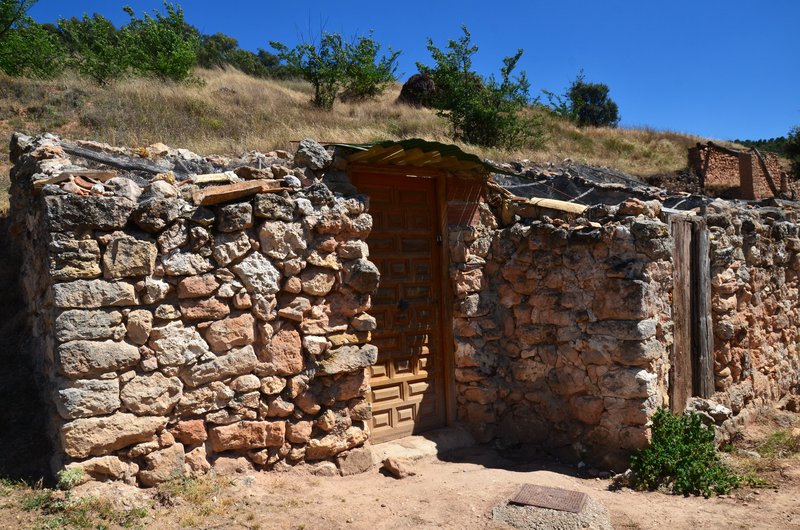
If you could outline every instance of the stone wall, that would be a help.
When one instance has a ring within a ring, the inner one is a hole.
[[[716,379],[717,399],[738,414],[749,405],[759,405],[778,402],[789,393],[800,391],[800,357],[798,349],[798,325],[800,321],[800,228],[797,208],[784,204],[782,208],[771,207],[736,209],[720,200],[710,204],[707,221],[710,228],[711,280],[714,333],[714,367]]]
[[[479,227],[451,233],[451,253],[454,258],[453,274],[456,292],[455,355],[459,415],[484,442],[496,437],[507,443],[538,443],[571,459],[582,458],[617,466],[630,450],[646,444],[646,425],[650,415],[667,402],[671,325],[669,299],[672,282],[671,241],[667,225],[657,219],[658,203],[643,203],[634,199],[618,207],[595,207],[585,214],[598,220],[570,219],[562,212],[527,212],[502,227],[488,211]]]
[[[379,278],[364,241],[372,227],[365,197],[336,195],[316,180],[332,160],[318,144],[304,141],[293,161],[288,153],[255,154],[244,160],[202,158],[186,151],[151,145],[149,159],[138,159],[131,151],[90,144],[80,146],[93,152],[195,173],[214,173],[235,180],[259,178],[280,188],[214,205],[198,206],[193,200],[200,190],[191,180],[176,181],[175,174],[124,171],[112,179],[90,180],[98,164],[67,154],[58,137],[15,137],[12,143],[12,212],[25,256],[23,278],[35,331],[33,340],[45,395],[52,408],[52,431],[56,451],[52,468],[80,466],[93,478],[113,478],[148,486],[177,477],[201,474],[220,462],[268,469],[306,462],[322,472],[334,471],[368,440],[366,424],[371,414],[364,368],[376,362],[377,349],[367,343],[376,321],[366,313]]]
[[[12,214],[25,261],[22,272],[33,328],[32,341],[46,399],[52,408],[53,469],[80,466],[92,477],[121,479],[147,486],[177,477],[206,473],[212,465],[277,469],[302,464],[319,473],[348,473],[368,467],[369,384],[364,369],[377,361],[377,349],[368,343],[377,321],[367,313],[381,274],[369,260],[366,240],[372,226],[367,199],[348,180],[345,161],[304,140],[294,157],[283,151],[240,158],[206,157],[160,145],[134,151],[87,143],[76,146],[47,135],[35,138],[16,136],[12,142]],[[469,426],[480,442],[536,443],[564,457],[621,467],[630,451],[646,444],[648,419],[659,406],[668,406],[672,341],[673,241],[658,202],[629,199],[617,206],[533,203],[478,180],[448,178],[444,187],[453,325],[442,333],[452,344],[456,420]],[[776,401],[798,388],[797,322],[800,317],[800,228],[795,207],[741,207],[719,200],[708,206],[717,401],[743,416],[749,405]],[[255,191],[218,201],[205,201],[220,179]],[[137,162],[113,177],[97,161],[102,156]]]

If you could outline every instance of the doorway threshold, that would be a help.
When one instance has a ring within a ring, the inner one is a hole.
[[[458,425],[431,430],[419,435],[413,435],[373,445],[372,450],[373,463],[379,465],[388,457],[416,460],[431,456],[437,456],[455,450],[475,446],[476,442],[472,435],[463,427]]]

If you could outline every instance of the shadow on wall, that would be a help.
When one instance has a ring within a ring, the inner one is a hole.
[[[49,479],[50,472],[48,462],[50,451],[46,429],[46,408],[42,402],[36,383],[29,342],[25,339],[31,335],[25,316],[24,300],[19,279],[20,260],[18,250],[13,243],[13,238],[9,233],[9,218],[0,216],[0,301],[0,373],[0,462],[0,478],[27,480]]]

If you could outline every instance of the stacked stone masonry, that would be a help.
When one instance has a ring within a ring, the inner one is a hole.
[[[784,203],[783,207],[735,208],[723,201],[716,201],[710,205],[707,220],[710,230],[711,286],[714,341],[714,369],[719,400],[737,415],[750,405],[777,403],[791,392],[797,392],[800,387],[800,355],[798,351],[798,326],[800,318],[800,227],[797,208]]]
[[[378,323],[368,312],[381,274],[369,260],[369,198],[359,194],[348,179],[346,161],[311,141],[303,141],[294,157],[287,152],[252,153],[241,159],[206,157],[156,144],[145,149],[148,163],[175,170],[155,175],[135,168],[98,182],[78,179],[101,166],[69,153],[57,136],[17,137],[12,140],[12,215],[25,260],[22,273],[33,329],[32,345],[47,402],[52,405],[53,468],[80,467],[92,478],[123,480],[144,486],[208,472],[212,466],[282,470],[299,464],[319,473],[353,473],[369,467],[369,369],[379,354],[369,340]],[[660,407],[669,406],[673,331],[672,305],[674,244],[669,215],[658,201],[627,200],[616,206],[550,208],[515,197],[480,180],[450,177],[444,185],[448,283],[442,290],[451,308],[441,331],[453,351],[445,377],[451,380],[455,420],[469,427],[480,442],[536,443],[561,456],[620,468],[631,451],[647,444],[649,418]],[[784,201],[773,207],[742,205],[716,199],[704,210],[710,238],[715,406],[731,409],[717,422],[729,427],[759,404],[778,402],[800,386],[797,326],[800,315],[800,229],[796,206]],[[195,175],[238,181],[237,186],[271,190],[198,206],[213,187]],[[118,157],[143,153],[84,142],[79,146]]]
[[[509,444],[537,443],[570,460],[581,458],[610,465],[619,464],[631,450],[646,445],[647,421],[657,408],[666,404],[671,326],[669,300],[672,278],[671,243],[667,225],[657,219],[659,204],[633,201],[623,207],[590,211],[600,222],[566,218],[563,212],[521,211],[505,225],[484,206],[480,226],[454,228],[449,235],[455,296],[455,376],[458,388],[458,415],[483,442],[497,437]]]
[[[74,188],[77,179],[36,189],[35,182],[80,170],[61,148],[58,137],[45,136],[34,139],[18,136],[14,141],[13,197],[18,232],[26,234],[23,276],[35,323],[35,350],[48,400],[53,406],[54,468],[79,466],[92,478],[111,478],[151,486],[163,481],[206,473],[215,461],[246,458],[247,465],[270,469],[304,462],[324,472],[368,440],[366,425],[371,413],[365,369],[376,361],[376,348],[368,344],[375,321],[367,312],[379,278],[364,242],[372,226],[364,196],[339,197],[315,181],[315,173],[331,164],[330,154],[316,144],[303,144],[293,164],[287,153],[260,161],[262,177],[282,177],[283,191],[261,194],[218,205],[196,206],[191,199],[194,185],[177,185],[172,174],[118,176],[89,190]],[[214,159],[215,166],[195,154],[154,146],[156,162],[176,167],[195,166],[198,173],[224,170],[243,161]]]

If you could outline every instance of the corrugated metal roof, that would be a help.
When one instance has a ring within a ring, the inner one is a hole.
[[[347,157],[348,163],[353,165],[394,166],[406,166],[410,168],[424,168],[445,171],[461,177],[486,178],[490,173],[515,174],[492,165],[473,154],[467,153],[454,145],[415,138],[397,141],[387,141],[370,144],[327,144],[351,149],[355,151]]]

